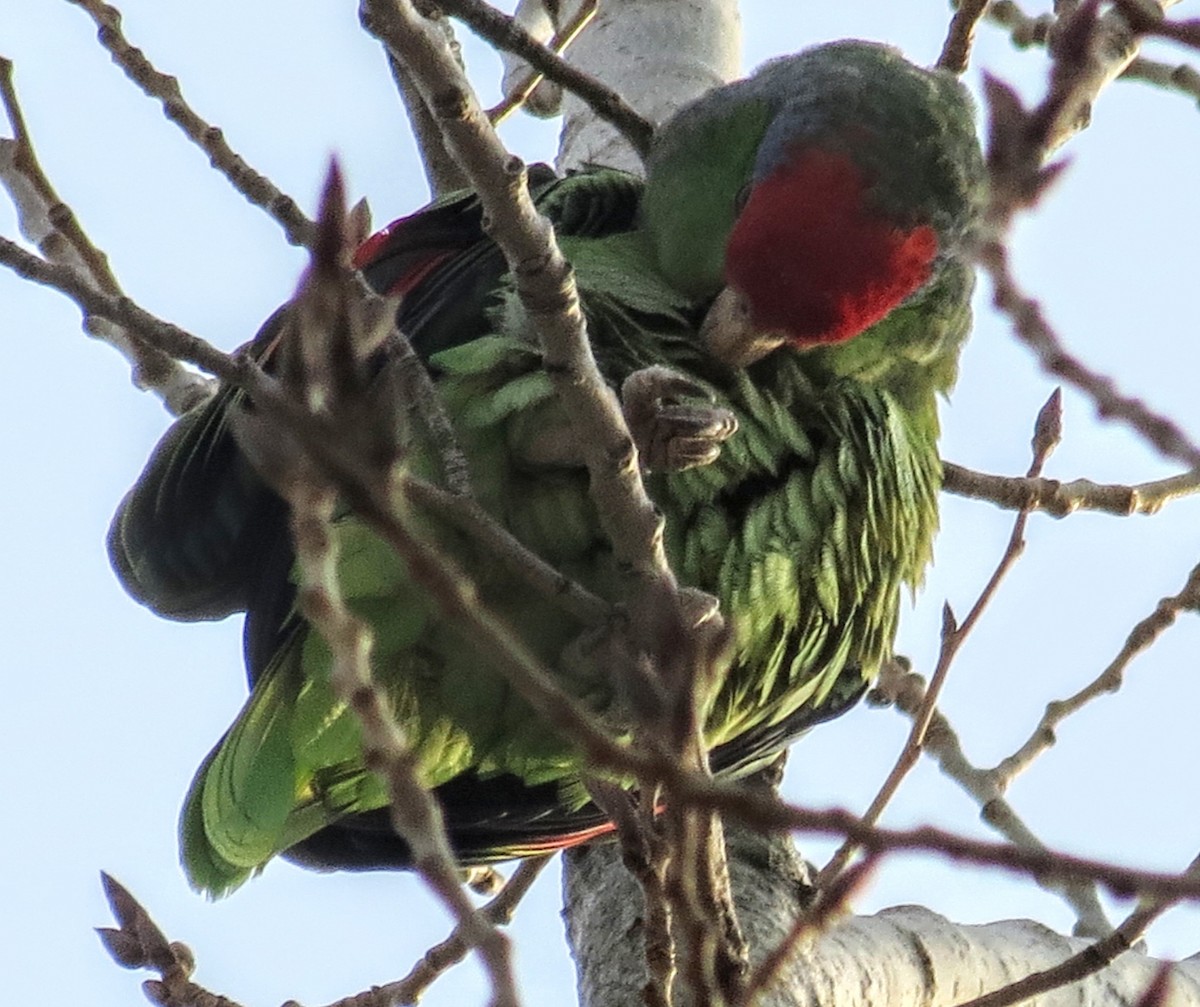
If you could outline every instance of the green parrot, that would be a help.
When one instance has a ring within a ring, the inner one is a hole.
[[[716,596],[729,628],[728,662],[703,704],[712,771],[733,778],[762,765],[809,727],[853,705],[891,653],[902,593],[918,586],[931,557],[940,482],[937,400],[955,381],[959,348],[969,329],[973,275],[965,252],[984,205],[984,172],[968,94],[950,74],[917,68],[888,46],[845,40],[780,59],[691,103],[657,131],[642,179],[602,167],[558,177],[544,167],[530,170],[531,189],[575,271],[594,355],[614,389],[641,372],[679,376],[663,396],[667,451],[642,440],[649,492],[665,517],[666,551],[681,584]],[[214,896],[230,891],[277,855],[323,870],[409,867],[409,850],[388,823],[386,787],[364,764],[357,721],[331,690],[329,648],[295,609],[295,571],[285,503],[268,488],[239,448],[228,421],[244,397],[229,387],[174,423],[115,516],[108,545],[117,574],[135,599],[171,619],[216,619],[243,610],[250,698],[198,771],[181,816],[182,859],[192,884]],[[474,496],[493,518],[548,563],[608,601],[619,600],[623,580],[588,493],[588,474],[562,434],[571,425],[550,384],[500,251],[484,233],[481,207],[470,193],[455,193],[391,225],[362,245],[354,263],[378,292],[401,295],[398,322],[428,366],[469,465]],[[442,614],[398,559],[352,512],[335,521],[342,594],[374,631],[373,671],[416,755],[422,780],[441,800],[454,853],[466,865],[561,849],[613,829],[583,788],[583,757],[511,688],[495,661]],[[590,628],[495,561],[488,551],[436,513],[418,514],[423,532],[474,578],[482,604],[509,623],[567,691],[621,735],[630,717],[604,661],[587,657]],[[435,452],[419,422],[401,432],[408,470],[431,481],[440,478]],[[271,369],[287,308],[271,318],[247,350]]]

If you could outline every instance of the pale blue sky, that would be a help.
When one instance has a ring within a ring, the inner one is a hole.
[[[109,869],[143,899],[169,935],[196,950],[199,981],[250,1006],[296,999],[313,1006],[398,977],[447,930],[441,914],[408,875],[316,876],[280,862],[226,901],[211,905],[189,891],[176,862],[175,815],[194,769],[243,701],[239,626],[167,624],[130,602],[108,570],[102,543],[110,514],[168,421],[155,399],[132,390],[121,358],[81,334],[75,307],[0,270],[0,352],[7,381],[0,402],[3,673],[9,697],[0,758],[5,827],[0,831],[0,989],[13,1005],[57,996],[106,1007],[141,1002],[138,979],[109,962],[89,928],[109,922],[96,874]],[[303,261],[270,220],[243,203],[95,46],[90,20],[75,6],[52,0],[0,0],[0,53],[13,59],[27,117],[47,171],[141,304],[228,349],[240,344],[292,289]],[[1017,235],[1015,269],[1077,352],[1200,436],[1195,307],[1200,121],[1193,100],[1123,83],[1104,95],[1091,130],[1072,145],[1073,168]],[[347,3],[132,0],[123,6],[126,32],[164,69],[178,75],[195,109],[223,127],[232,145],[309,209],[330,152],[343,159],[353,195],[369,195],[378,225],[421,204],[424,186],[383,61]],[[1069,694],[1096,675],[1161,596],[1177,592],[1200,555],[1200,501],[1182,501],[1154,519],[1089,516],[1031,521],[1028,553],[959,661],[944,702],[975,760],[988,765],[1026,737],[1048,699]],[[1181,869],[1200,848],[1194,774],[1200,755],[1197,618],[1185,614],[1151,655],[1134,663],[1125,689],[1067,724],[1058,746],[1013,787],[1018,808],[1049,844],[1145,866]],[[984,311],[945,420],[945,456],[993,472],[1023,472],[1032,418],[1052,387],[1004,325]],[[780,4],[771,0],[743,0],[747,66],[817,41],[851,35],[894,42],[920,63],[936,58],[948,13],[938,0]],[[900,745],[907,725],[895,712],[860,710],[808,738],[793,752],[788,794],[814,804],[864,807]],[[1030,916],[1061,930],[1072,921],[1056,898],[993,873],[963,873],[928,859],[894,859],[861,901],[861,910],[919,901],[964,922]],[[906,614],[899,647],[930,671],[942,601],[964,613],[998,557],[1010,519],[990,506],[947,499],[937,564],[916,609]],[[1052,476],[1141,481],[1173,471],[1122,429],[1097,423],[1086,400],[1067,394],[1066,439],[1050,466]],[[556,874],[548,874],[524,905],[514,926],[521,982],[529,1003],[567,1002],[573,979],[560,930]],[[896,826],[928,821],[985,836],[971,802],[927,764],[909,778],[887,820]],[[979,62],[1036,96],[1046,65],[1039,52],[1017,53],[984,27]],[[1151,933],[1154,951],[1185,956],[1200,947],[1200,911],[1175,911]],[[481,1001],[480,977],[471,964],[442,979],[424,1001],[434,1006]],[[553,127],[525,122],[505,130],[511,145],[529,160],[553,156]],[[496,76],[479,46],[467,46],[474,78],[491,93]],[[0,200],[0,234],[15,235],[12,210]],[[804,841],[805,853],[819,862],[829,846]]]

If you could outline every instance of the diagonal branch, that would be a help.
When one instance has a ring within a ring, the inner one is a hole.
[[[1169,899],[1146,901],[1127,917],[1113,932],[1066,959],[1056,966],[1032,974],[993,992],[958,1005],[958,1007],[1005,1007],[1082,980],[1100,971],[1109,965],[1119,956],[1133,949],[1151,923],[1164,913],[1172,904]],[[1200,857],[1192,861],[1186,873],[1195,874],[1200,866]],[[1164,969],[1170,969],[1169,963],[1164,963]]]
[[[1067,718],[1098,697],[1116,692],[1121,687],[1127,667],[1136,656],[1149,648],[1175,621],[1182,611],[1200,612],[1200,563],[1190,572],[1183,588],[1175,595],[1162,599],[1151,614],[1137,623],[1128,635],[1119,652],[1097,678],[1068,698],[1051,702],[1047,707],[1039,723],[1025,743],[1014,753],[1000,762],[992,771],[998,788],[1002,791],[1039,756],[1055,744],[1057,727]]]
[[[236,190],[251,203],[267,212],[281,227],[290,244],[310,247],[314,236],[314,223],[306,217],[292,198],[281,191],[267,178],[255,170],[229,146],[220,129],[208,123],[193,111],[184,98],[177,78],[158,71],[141,50],[131,44],[122,33],[120,10],[99,0],[68,0],[86,11],[97,25],[99,42],[109,53],[112,59],[146,95],[159,101],[167,118],[176,124],[192,142],[207,155],[213,167],[222,173]]]
[[[1024,531],[1030,511],[1022,510],[1017,516],[1007,545],[994,571],[963,622],[958,623],[948,603],[944,606],[941,647],[934,674],[919,709],[914,713],[910,733],[896,763],[863,816],[863,821],[870,825],[876,823],[906,776],[919,760],[925,738],[936,709],[937,701],[956,655],[996,593],[1001,582],[1023,552],[1025,544]],[[1039,476],[1046,461],[1061,439],[1062,411],[1060,390],[1056,389],[1039,412],[1032,440],[1033,457],[1027,475],[1030,479]],[[846,866],[854,852],[854,845],[848,842],[839,849],[818,876],[818,887],[829,884]]]
[[[0,96],[13,131],[13,138],[0,138],[0,183],[6,187],[16,208],[19,228],[28,240],[35,243],[45,259],[72,271],[83,282],[114,296],[124,295],[105,254],[90,241],[70,207],[59,196],[40,166],[16,93],[11,62],[0,57]],[[177,416],[212,393],[211,381],[184,368],[165,354],[130,337],[121,327],[98,317],[84,326],[85,332],[112,345],[131,363],[134,385],[156,391],[173,414]]]
[[[925,739],[924,752],[937,763],[939,770],[966,791],[979,806],[981,819],[1010,842],[1020,847],[1046,849],[1045,845],[1034,833],[1005,797],[992,772],[978,768],[967,758],[957,732],[943,713],[935,708]],[[1076,917],[1075,935],[1105,936],[1113,929],[1099,901],[1094,885],[1085,880],[1059,880],[1044,878],[1039,880],[1040,887],[1056,893],[1070,906]],[[898,660],[885,667],[876,688],[876,694],[907,716],[914,717],[925,707],[927,694],[924,677],[908,668],[907,663]]]
[[[967,69],[977,27],[989,5],[988,0],[962,0],[956,4],[957,9],[951,21],[936,67],[961,75]]]
[[[642,116],[618,93],[591,75],[579,70],[539,42],[511,17],[478,0],[436,0],[438,6],[447,13],[461,20],[496,47],[518,56],[546,78],[578,96],[601,118],[610,123],[624,136],[632,148],[643,157],[648,150],[655,126]]]

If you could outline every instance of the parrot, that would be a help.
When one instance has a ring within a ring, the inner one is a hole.
[[[683,107],[655,131],[642,176],[594,165],[560,176],[544,165],[529,168],[530,190],[575,274],[592,353],[614,391],[644,372],[669,376],[656,406],[666,417],[667,451],[637,437],[648,491],[664,520],[664,549],[681,586],[715,597],[727,627],[726,657],[701,701],[711,772],[735,780],[765,765],[808,729],[851,708],[891,657],[903,598],[918,589],[932,556],[941,481],[938,400],[952,388],[971,321],[971,245],[986,208],[986,176],[969,93],[952,74],[918,67],[888,45],[846,39],[779,58]],[[114,517],[107,542],[115,572],[133,598],[166,618],[209,621],[244,611],[249,699],[198,770],[180,817],[181,859],[191,884],[214,898],[232,891],[277,856],[319,870],[411,869],[412,852],[390,825],[386,785],[366,766],[356,717],[330,686],[330,647],[299,612],[288,506],[251,464],[232,428],[246,394],[228,386],[170,426]],[[397,297],[396,322],[426,366],[468,466],[472,495],[489,517],[552,568],[615,605],[625,583],[590,496],[588,473],[568,437],[571,421],[554,392],[501,250],[487,235],[479,198],[467,191],[448,194],[364,241],[352,263],[376,293]],[[344,506],[332,521],[343,598],[373,632],[372,673],[414,755],[421,781],[440,801],[453,854],[464,867],[553,852],[613,831],[609,817],[588,797],[585,757],[516,692],[497,663],[449,618],[368,525]],[[482,606],[506,622],[576,701],[625,738],[627,703],[585,625],[436,512],[417,515],[422,533],[470,576]],[[436,483],[441,476],[427,429],[411,421],[401,435],[407,469]],[[270,371],[288,313],[285,305],[244,350]]]

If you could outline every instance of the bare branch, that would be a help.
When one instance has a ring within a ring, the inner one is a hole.
[[[937,67],[961,75],[967,68],[977,26],[988,6],[988,0],[962,0],[956,4],[957,9],[952,19],[942,51],[937,62]]]
[[[395,720],[385,689],[373,680],[370,657],[374,638],[369,624],[351,612],[340,594],[338,540],[332,527],[340,498],[339,490],[306,455],[285,428],[276,428],[264,414],[243,412],[234,416],[234,431],[247,455],[291,506],[293,538],[299,575],[298,608],[329,646],[332,657],[330,681],[335,693],[355,714],[361,727],[364,764],[384,778],[389,790],[391,822],[411,851],[413,865],[453,917],[465,943],[478,950],[492,983],[492,1007],[518,1007],[509,941],[473,904],[462,883],[437,800],[421,782],[420,763]],[[283,389],[329,423],[332,435],[349,454],[359,447],[381,495],[390,496],[401,449],[389,432],[395,429],[395,417],[380,411],[370,393],[370,372],[361,364],[377,349],[392,327],[393,306],[384,300],[362,298],[356,277],[346,268],[354,249],[347,236],[343,188],[336,166],[331,169],[322,199],[312,262],[289,309],[279,350]]]
[[[1045,849],[1045,844],[1032,831],[1005,797],[992,772],[978,768],[967,758],[954,727],[940,710],[934,710],[922,749],[938,766],[942,773],[962,787],[980,805],[980,818],[1006,839],[1019,847]],[[1040,886],[1056,893],[1066,901],[1076,915],[1075,934],[1099,937],[1111,933],[1112,928],[1098,898],[1095,886],[1082,879],[1066,880],[1040,879]],[[884,668],[874,691],[877,696],[912,718],[926,706],[926,683],[921,675],[909,669],[907,662],[896,660]]]
[[[437,197],[446,193],[466,188],[468,184],[465,174],[445,148],[441,132],[409,73],[389,51],[386,56],[391,74],[395,83],[417,144],[431,195]],[[457,43],[447,19],[443,18],[440,23],[447,38],[447,42],[456,59],[460,59]]]
[[[1015,334],[1035,352],[1042,367],[1046,372],[1071,384],[1092,398],[1102,419],[1120,419],[1166,456],[1182,461],[1193,469],[1200,467],[1200,448],[1170,419],[1146,406],[1142,401],[1122,393],[1111,379],[1092,370],[1065,350],[1060,338],[1044,317],[1040,305],[1021,291],[1009,270],[1007,250],[1000,241],[989,241],[980,248],[979,260],[993,281],[993,304],[1012,319]]]
[[[513,112],[522,107],[527,107],[536,92],[544,94],[552,88],[556,99],[553,103],[556,110],[561,98],[561,86],[553,82],[548,82],[544,73],[531,70],[521,78],[510,83],[506,73],[505,84],[505,96],[500,103],[487,110],[487,115],[493,126],[497,126]],[[555,32],[546,45],[548,51],[559,57],[593,19],[598,8],[598,0],[581,0],[576,11],[568,22]],[[519,27],[519,22],[514,18],[514,23]],[[540,108],[533,113],[539,114]]]
[[[1097,678],[1070,697],[1050,703],[1037,726],[1027,741],[1012,755],[1001,761],[992,772],[1001,792],[1041,754],[1055,744],[1057,728],[1065,719],[1099,696],[1118,691],[1122,685],[1125,671],[1134,657],[1148,649],[1163,632],[1172,625],[1182,610],[1200,612],[1200,563],[1191,571],[1183,588],[1175,595],[1160,600],[1154,611],[1131,630],[1119,653]]]
[[[413,503],[450,521],[486,548],[516,576],[535,588],[586,625],[599,626],[612,617],[613,609],[610,604],[567,577],[526,548],[510,533],[495,521],[471,498],[448,492],[440,487],[412,477],[405,477],[399,488]]]
[[[209,124],[193,111],[183,97],[178,80],[157,70],[141,50],[132,45],[122,34],[120,11],[100,0],[68,0],[86,11],[97,25],[99,42],[109,52],[112,59],[147,96],[159,101],[167,118],[178,125],[187,137],[207,155],[213,167],[222,173],[236,190],[252,204],[264,210],[281,226],[288,241],[293,245],[311,247],[314,223],[306,217],[292,198],[282,192],[268,179],[253,169],[227,143],[220,129]]]
[[[1160,480],[1135,485],[1099,484],[1083,478],[1064,483],[1055,479],[1000,476],[978,472],[943,461],[943,489],[956,495],[988,501],[1010,510],[1041,511],[1059,518],[1081,511],[1095,511],[1120,516],[1155,514],[1168,503],[1200,492],[1200,470],[1194,470]]]
[[[82,284],[69,273],[0,238],[0,258],[37,282],[49,283],[73,298],[88,312],[116,319],[172,356],[189,361],[247,390],[260,409],[285,420],[338,482],[350,504],[404,555],[415,575],[436,587],[438,600],[452,616],[464,619],[483,647],[494,648],[515,685],[550,726],[572,738],[592,764],[616,773],[663,780],[671,789],[674,798],[736,816],[757,828],[847,837],[866,849],[884,852],[908,850],[939,853],[959,861],[1002,868],[1034,876],[1093,879],[1120,895],[1139,893],[1200,900],[1200,880],[1045,851],[1019,849],[1007,844],[987,843],[927,827],[907,831],[865,827],[855,815],[845,810],[815,810],[785,805],[735,784],[719,783],[669,761],[612,743],[606,732],[555,686],[552,679],[505,629],[461,596],[462,577],[439,556],[423,551],[419,542],[406,540],[401,529],[383,527],[388,507],[362,486],[356,468],[317,422],[278,392],[276,384],[248,360],[229,357],[181,329],[157,319],[126,299],[112,298]]]
[[[452,966],[464,959],[470,947],[461,931],[457,926],[448,938],[428,950],[423,957],[403,979],[367,990],[359,994],[339,1000],[329,1007],[396,1007],[400,1005],[417,1003],[429,986]],[[477,911],[496,925],[505,925],[510,922],[517,906],[552,857],[544,856],[523,860],[497,895]]]
[[[955,657],[997,591],[1002,580],[1024,551],[1024,530],[1030,511],[1022,510],[1017,516],[1007,545],[994,571],[963,622],[959,625],[947,603],[944,609],[941,648],[933,677],[918,709],[914,714],[910,733],[896,762],[863,816],[864,823],[871,825],[877,822],[904,779],[919,759],[938,699]],[[1056,389],[1039,412],[1031,444],[1033,455],[1027,477],[1036,478],[1061,438],[1062,411],[1060,390]],[[853,844],[845,843],[818,875],[818,887],[828,885],[845,867],[854,852]]]
[[[1194,66],[1184,63],[1172,65],[1139,56],[1132,61],[1121,74],[1121,79],[1146,82],[1167,90],[1174,90],[1191,98],[1200,104],[1200,72]]]
[[[1148,4],[1148,0],[1114,0],[1115,7],[1119,9],[1134,31],[1141,35],[1154,36],[1173,41],[1192,48],[1200,49],[1200,18],[1185,20],[1168,20],[1163,15],[1163,5]]]
[[[1149,900],[1137,909],[1109,935],[1071,956],[1055,967],[1034,973],[996,991],[963,1003],[958,1007],[1006,1007],[1032,997],[1079,981],[1098,972],[1110,964],[1120,955],[1132,950],[1150,924],[1171,906],[1170,900]],[[1200,858],[1192,862],[1186,873],[1195,874],[1200,862]],[[1139,1004],[1149,1006],[1149,1001],[1145,998]],[[1164,963],[1163,970],[1169,970],[1169,963]]]
[[[87,237],[70,207],[62,201],[40,166],[16,93],[11,62],[0,57],[0,97],[13,130],[13,138],[0,138],[0,182],[7,188],[17,211],[19,228],[49,262],[56,263],[74,272],[82,281],[117,297],[124,293],[111,270],[107,258]],[[156,391],[173,414],[178,415],[209,396],[213,391],[211,381],[184,368],[164,354],[133,339],[118,326],[97,317],[86,323],[83,331],[112,345],[130,362],[135,386]]]
[[[877,867],[877,858],[868,857],[839,874],[826,889],[821,890],[813,907],[796,918],[785,937],[760,960],[743,989],[738,1007],[753,1007],[759,996],[777,981],[787,963],[801,946],[827,930],[836,920],[848,913],[851,902],[867,884]]]
[[[645,119],[616,92],[592,76],[577,69],[535,39],[511,17],[478,0],[437,0],[437,5],[447,13],[461,20],[496,47],[517,55],[546,78],[577,95],[601,118],[612,124],[625,138],[632,148],[642,156],[647,152],[655,125]]]
[[[1114,8],[1099,18],[1087,52],[1077,59],[1071,75],[1074,94],[1068,108],[1048,132],[1047,153],[1056,149],[1090,121],[1091,106],[1097,96],[1112,80],[1124,75],[1128,67],[1137,57],[1139,41],[1129,22],[1127,13]],[[1064,22],[1053,14],[1029,15],[1013,0],[994,0],[987,6],[985,17],[1009,30],[1013,44],[1021,49],[1036,45],[1054,45],[1065,30]],[[1145,0],[1161,11],[1175,5],[1181,0]]]

